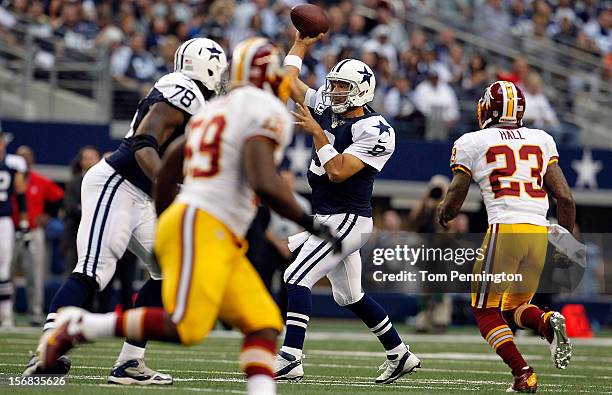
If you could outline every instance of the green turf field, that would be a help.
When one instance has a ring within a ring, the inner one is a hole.
[[[511,377],[508,370],[494,353],[487,347],[474,328],[455,330],[443,335],[413,335],[406,326],[398,326],[403,337],[422,360],[423,368],[391,385],[382,386],[372,383],[378,367],[384,360],[384,354],[375,338],[359,323],[352,321],[323,321],[314,319],[306,341],[305,378],[301,383],[279,383],[279,394],[352,394],[455,393],[463,392],[502,393],[510,385]],[[107,374],[122,345],[119,340],[106,340],[81,347],[71,353],[72,365],[69,388],[0,388],[0,393],[19,392],[54,394],[69,393],[99,394],[104,393],[117,394],[143,392],[167,391],[171,394],[199,392],[220,394],[227,393],[244,393],[245,385],[237,364],[240,336],[234,332],[215,331],[205,343],[189,348],[152,342],[147,352],[147,362],[152,367],[173,375],[176,381],[172,387],[120,387],[106,384]],[[520,349],[538,374],[541,392],[554,393],[612,393],[612,337],[602,337],[592,340],[576,340],[574,357],[568,370],[560,371],[552,366],[547,347],[541,339],[523,335],[516,340]],[[26,328],[9,332],[0,332],[0,373],[19,375],[28,359],[28,352],[36,347],[37,331]]]

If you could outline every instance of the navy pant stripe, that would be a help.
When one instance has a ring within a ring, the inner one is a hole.
[[[331,252],[333,247],[331,245],[330,247],[301,274],[294,283],[297,284],[313,269],[318,262],[319,262]],[[352,220],[346,231],[342,234],[339,240],[342,241],[351,231],[357,221],[357,215],[354,215]]]
[[[94,234],[97,221],[98,214],[107,189],[112,181],[118,174],[117,172],[114,172],[109,178],[105,184],[96,205],[90,230],[87,251],[83,267],[83,274],[87,275],[87,265],[90,257]]]
[[[92,275],[95,276],[97,266],[101,248],[103,238],[105,233],[104,230],[112,202],[115,195],[119,187],[125,179],[120,176],[120,179],[114,186],[111,193],[110,197],[109,197],[102,221],[100,229],[98,241],[96,254],[94,259],[92,271]]]
[[[291,274],[287,277],[289,282],[303,266],[319,252],[326,245],[327,241],[322,241],[307,257],[300,262]],[[340,224],[336,229],[337,231],[341,229],[348,220],[351,215],[347,213],[343,220]]]

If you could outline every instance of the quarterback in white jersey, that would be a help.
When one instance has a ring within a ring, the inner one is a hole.
[[[571,232],[575,219],[575,205],[568,185],[558,164],[558,153],[553,138],[542,130],[522,127],[522,117],[527,104],[520,89],[509,81],[496,81],[487,88],[478,103],[478,118],[481,130],[466,134],[457,140],[452,148],[451,165],[454,176],[446,196],[438,208],[439,223],[444,226],[457,215],[465,199],[472,179],[478,183],[487,210],[489,226],[483,245],[483,259],[476,262],[473,271],[475,277],[485,279],[472,282],[472,308],[482,336],[510,368],[514,377],[514,383],[507,392],[535,392],[537,388],[537,376],[519,352],[514,342],[512,328],[531,329],[548,341],[554,365],[561,370],[568,366],[572,353],[572,346],[566,334],[565,319],[559,312],[545,312],[530,302],[538,287],[548,248],[548,192],[556,198],[558,222]],[[520,274],[515,282],[505,281],[494,283],[491,277],[505,274]]]
[[[276,337],[284,325],[278,309],[254,268],[245,256],[247,245],[244,236],[256,209],[256,196],[273,210],[340,248],[340,242],[325,225],[318,224],[301,209],[288,186],[277,172],[276,167],[292,134],[293,122],[281,99],[288,97],[289,86],[283,72],[279,49],[264,38],[251,38],[239,44],[234,51],[231,71],[233,88],[228,96],[211,101],[208,106],[191,119],[184,138],[177,139],[167,150],[155,187],[156,207],[161,214],[157,228],[155,250],[163,275],[162,291],[163,307],[142,307],[119,313],[96,315],[77,308],[64,309],[58,316],[59,325],[42,347],[42,361],[51,362],[80,342],[91,341],[100,336],[125,336],[132,340],[160,340],[190,345],[200,341],[211,331],[218,318],[241,330],[245,336],[240,358],[240,366],[247,378],[247,393],[272,395],[276,392],[273,378]],[[181,177],[184,185],[178,197],[174,199]]]

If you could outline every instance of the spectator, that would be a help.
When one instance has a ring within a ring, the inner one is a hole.
[[[65,192],[57,185],[50,180],[31,169],[35,162],[34,152],[28,146],[20,146],[16,152],[25,159],[27,166],[26,183],[27,181],[26,198],[30,230],[27,239],[17,244],[14,259],[16,263],[20,263],[22,268],[26,275],[27,285],[28,314],[30,323],[34,326],[42,325],[44,298],[44,287],[48,261],[45,228],[51,216],[56,216]],[[17,218],[15,215],[13,220],[17,222]]]
[[[478,12],[475,18],[478,22],[476,25],[478,32],[489,40],[508,45],[512,44],[509,41],[510,35],[508,34],[510,30],[510,15],[505,11],[502,0],[487,0],[483,6],[477,8]]]
[[[589,22],[584,27],[584,31],[587,35],[597,46],[601,54],[605,55],[612,52],[612,5],[608,5],[606,8],[602,9],[597,17]]]
[[[64,232],[60,248],[62,252],[67,266],[69,270],[73,269],[77,262],[76,238],[81,216],[81,186],[83,177],[87,171],[100,160],[100,154],[96,148],[92,146],[84,146],[79,152],[72,164],[72,178],[67,184],[64,199],[62,204],[64,217]]]
[[[525,97],[526,107],[523,117],[523,121],[527,124],[537,128],[541,128],[554,133],[559,127],[559,121],[556,114],[547,98],[542,90],[540,77],[536,73],[532,72],[526,78],[523,92]]]
[[[459,117],[458,101],[455,93],[448,83],[440,79],[436,70],[429,69],[427,79],[418,85],[415,89],[413,98],[415,104],[421,113],[423,113],[429,122],[440,122],[441,126],[449,130],[452,128]],[[440,135],[430,137],[441,137]]]

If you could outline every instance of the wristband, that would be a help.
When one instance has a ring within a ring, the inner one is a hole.
[[[300,72],[301,70],[302,64],[302,60],[299,56],[295,55],[287,55],[284,60],[284,66],[291,66],[296,67]]]
[[[317,155],[319,158],[321,165],[322,166],[323,166],[332,159],[339,154],[335,148],[330,144],[326,144],[317,151]]]

